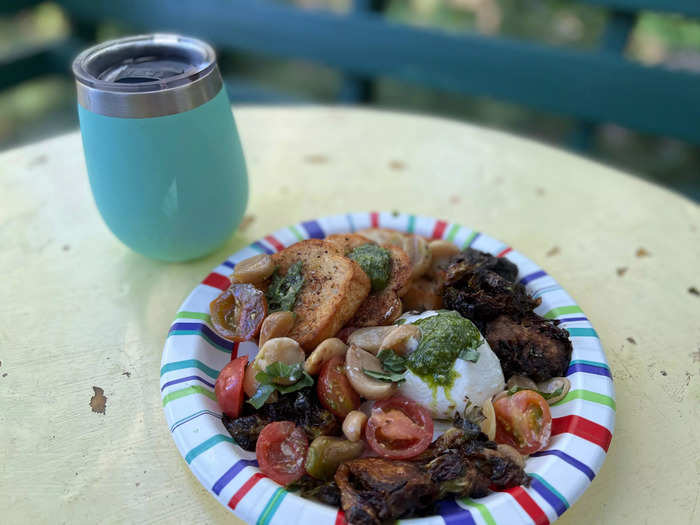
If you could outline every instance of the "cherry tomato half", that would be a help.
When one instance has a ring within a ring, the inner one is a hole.
[[[511,395],[505,395],[493,402],[497,425],[495,437],[496,442],[510,445],[517,449],[521,454],[530,454],[546,447],[550,439],[552,419],[548,403],[542,396],[532,390],[524,390]]]
[[[301,478],[305,471],[305,463],[308,447],[308,441],[305,433],[302,428],[289,421],[279,421],[270,423],[264,427],[259,435],[256,446],[256,457],[261,471],[270,478],[282,485],[287,485]]]
[[[245,369],[248,358],[247,356],[241,356],[229,362],[220,372],[215,384],[215,392],[217,400],[223,412],[230,417],[234,418],[238,417],[241,411],[244,399],[244,395],[243,390]]]
[[[393,396],[393,397],[376,402],[366,426],[366,438],[369,445],[375,452],[384,457],[392,459],[406,459],[414,457],[421,453],[430,445],[433,435],[433,422],[429,412],[425,408],[411,400],[402,396]]]
[[[317,383],[317,391],[318,397],[322,405],[336,416],[340,418],[345,418],[349,412],[358,408],[361,403],[360,395],[354,390],[345,374],[345,365],[343,357],[336,356],[324,363],[321,369]]]
[[[215,330],[221,337],[234,342],[240,342],[253,339],[258,333],[267,311],[267,303],[264,293],[251,284],[234,283],[210,303],[211,322]]]

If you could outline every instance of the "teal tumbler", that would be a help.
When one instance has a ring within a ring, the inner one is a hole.
[[[197,39],[167,34],[154,34],[125,38],[100,44],[81,53],[73,63],[78,95],[78,109],[88,175],[95,202],[107,226],[126,245],[143,255],[167,261],[183,261],[210,253],[230,237],[242,219],[248,201],[248,183],[244,155],[213,48]]]

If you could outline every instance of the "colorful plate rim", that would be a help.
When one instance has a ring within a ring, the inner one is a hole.
[[[205,488],[221,503],[246,522],[258,525],[304,523],[340,525],[345,522],[342,511],[300,497],[287,491],[259,472],[254,453],[241,450],[233,441],[220,420],[221,415],[214,394],[214,384],[219,371],[234,355],[252,355],[258,349],[254,343],[235,344],[216,336],[209,322],[209,304],[229,283],[228,277],[237,262],[260,253],[273,253],[300,240],[371,227],[383,227],[453,242],[461,249],[471,247],[511,260],[519,267],[518,279],[532,295],[543,299],[536,312],[545,317],[558,320],[569,333],[574,350],[567,374],[572,386],[565,399],[553,406],[552,441],[547,449],[534,454],[527,460],[526,471],[532,479],[530,488],[518,487],[477,499],[446,500],[438,503],[436,515],[401,523],[499,525],[551,523],[563,514],[581,495],[599,471],[606,456],[613,435],[616,406],[612,375],[597,334],[581,309],[553,278],[532,261],[502,242],[470,228],[429,217],[392,212],[364,212],[331,216],[303,222],[277,231],[235,253],[215,268],[192,292],[181,306],[169,330],[162,357],[160,376],[161,397],[170,432],[186,463]]]

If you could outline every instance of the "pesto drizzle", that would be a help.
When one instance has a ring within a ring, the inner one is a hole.
[[[478,353],[475,349],[481,344],[482,340],[480,333],[473,323],[456,312],[452,311],[441,311],[436,315],[420,319],[414,322],[420,329],[422,337],[417,349],[408,356],[407,363],[412,372],[421,377],[433,387],[442,386],[446,388],[452,385],[457,373],[453,370],[455,360],[467,349],[473,350],[470,354],[470,361],[475,362],[478,358]]]
[[[378,245],[369,243],[359,246],[351,251],[347,256],[357,262],[370,279],[373,292],[383,290],[387,285],[391,276],[392,264],[392,260],[390,251]]]

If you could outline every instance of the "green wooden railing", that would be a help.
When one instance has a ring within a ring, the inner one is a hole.
[[[344,74],[345,82],[339,96],[345,101],[371,101],[373,79],[382,76],[453,92],[488,96],[579,119],[577,146],[585,148],[597,123],[610,122],[649,133],[674,137],[700,144],[700,75],[657,67],[646,67],[628,60],[622,55],[641,10],[655,10],[700,18],[700,0],[578,0],[607,7],[611,13],[597,49],[586,52],[535,44],[506,38],[443,32],[388,22],[382,14],[384,0],[356,0],[352,12],[342,15],[319,10],[305,10],[267,0],[90,0],[58,0],[79,29],[75,38],[50,48],[30,50],[0,64],[0,89],[46,71],[68,70],[69,57],[86,42],[95,23],[111,19],[138,31],[169,30],[201,36],[215,44],[219,49],[304,59],[335,68]],[[17,0],[9,3],[23,8],[34,2]]]

